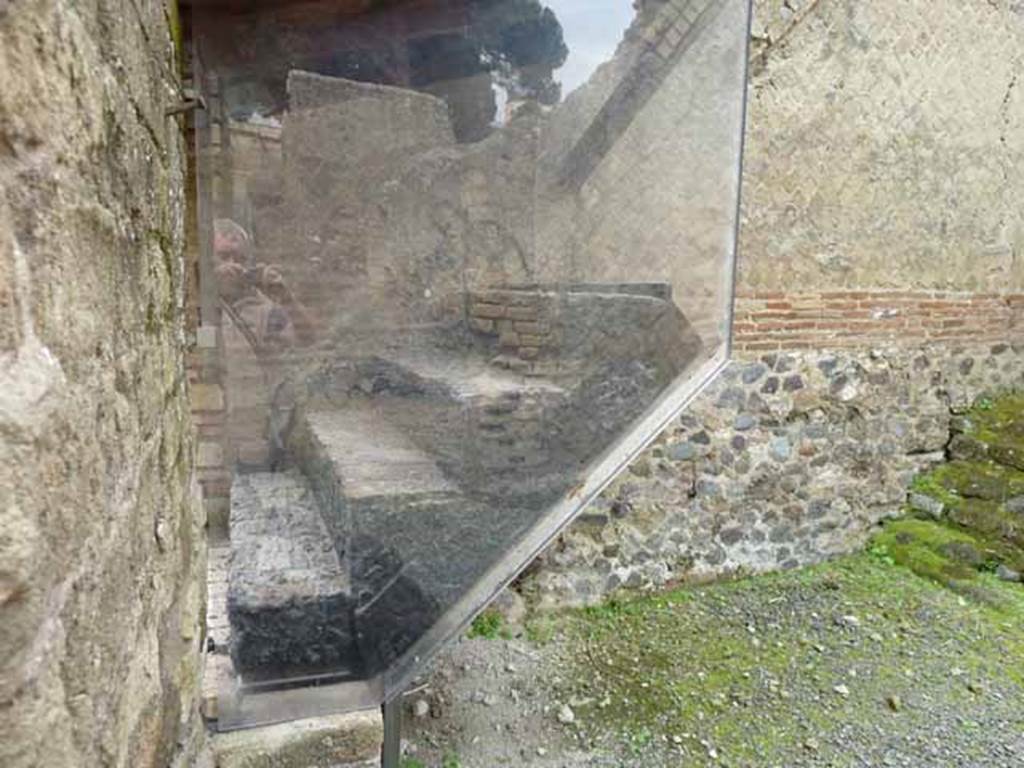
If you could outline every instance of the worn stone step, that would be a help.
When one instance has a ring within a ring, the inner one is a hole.
[[[232,551],[227,594],[227,612],[230,623],[230,652],[237,670],[251,679],[268,679],[333,672],[349,668],[357,653],[352,616],[353,606],[351,585],[347,568],[343,566],[308,483],[298,472],[241,474],[235,477],[231,494],[230,534]]]
[[[340,553],[353,561],[361,555],[351,543],[395,554],[395,568],[407,582],[424,584],[425,597],[447,605],[493,561],[502,538],[529,522],[511,513],[495,514],[493,498],[480,494],[479,487],[490,488],[493,472],[483,462],[487,452],[479,449],[479,432],[471,443],[468,431],[441,437],[429,431],[437,403],[419,398],[373,398],[374,408],[356,401],[339,410],[318,410],[300,414],[301,422],[293,432],[294,454],[313,485]],[[461,551],[453,549],[452,541],[474,541],[478,543]],[[403,586],[394,587],[396,605],[412,599],[402,594]],[[422,616],[425,621],[433,607],[425,604]],[[488,536],[481,537],[481,524],[486,521]],[[430,453],[420,445],[434,445],[436,452]],[[441,420],[442,427],[455,429],[449,422]],[[391,609],[376,607],[388,614]]]
[[[545,466],[558,473],[558,457],[551,454],[544,436],[553,423],[544,416],[564,407],[570,395],[564,387],[542,378],[529,379],[518,372],[499,369],[479,360],[426,358],[405,357],[400,360],[422,380],[432,382],[435,390],[447,393],[447,398],[434,404],[438,418],[432,419],[421,412],[403,420],[419,444],[429,446],[433,455],[455,476],[466,493],[484,494],[499,492],[506,496],[515,493],[524,472]],[[394,410],[400,414],[405,406],[397,405]]]
[[[379,409],[360,408],[355,402],[349,409],[306,411],[293,435],[294,453],[313,486],[334,545],[349,569],[354,587],[354,617],[360,660],[367,675],[383,669],[434,623],[441,610],[483,566],[473,552],[455,558],[446,543],[452,535],[463,536],[482,519],[478,508],[444,473],[433,458],[421,449]]]
[[[213,735],[209,741],[216,768],[370,768],[379,767],[383,732],[381,710],[368,710],[339,715],[327,715],[296,720],[289,722]]]
[[[227,601],[230,655],[249,696],[254,686],[279,685],[296,678],[316,678],[323,681],[370,678],[380,672],[428,628],[440,613],[436,596],[425,592],[421,585],[438,586],[437,574],[449,574],[452,590],[462,575],[460,565],[450,557],[442,559],[431,531],[442,530],[445,510],[451,509],[452,495],[444,480],[433,473],[408,473],[410,455],[392,443],[384,456],[405,460],[392,465],[397,475],[390,480],[382,471],[368,473],[362,465],[342,513],[367,518],[361,529],[379,528],[387,540],[352,529],[356,526],[324,524],[340,513],[334,506],[321,506],[305,477],[297,471],[238,475],[232,490],[231,538],[232,552]],[[386,511],[409,518],[404,528],[391,517],[376,519]],[[396,492],[403,476],[407,495],[387,492],[391,481]],[[415,538],[402,537],[406,528],[417,531]],[[337,493],[347,493],[346,485],[336,482]]]
[[[381,411],[357,406],[334,410],[317,410],[303,414],[303,422],[296,434],[297,452],[304,470],[320,497],[329,507],[338,506],[349,509],[354,505],[390,505],[393,501],[404,507],[415,502],[447,502],[458,496],[458,490],[444,475],[434,460],[411,441],[407,435],[390,423]],[[377,533],[372,521],[352,518],[353,528],[344,533]],[[371,526],[364,531],[362,523]]]
[[[302,415],[302,426],[295,432],[296,450],[303,470],[316,490],[322,509],[342,554],[347,554],[345,542],[360,537],[387,544],[402,559],[404,568],[415,567],[418,562],[439,556],[433,543],[439,531],[451,530],[462,522],[479,519],[473,514],[473,506],[455,483],[447,477],[433,457],[417,446],[410,435],[388,417],[384,408],[367,408],[355,404],[344,409],[311,411]]]
[[[528,379],[519,372],[501,369],[484,360],[461,356],[445,356],[433,352],[417,354],[406,353],[395,356],[393,363],[439,391],[443,391],[453,400],[466,404],[475,404],[483,411],[490,413],[515,410],[526,401],[565,394],[563,388],[556,383],[539,379]]]

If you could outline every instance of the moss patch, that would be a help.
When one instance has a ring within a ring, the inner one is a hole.
[[[983,583],[981,576],[992,572],[999,564],[1016,565],[1021,553],[999,541],[976,535],[962,528],[926,520],[906,519],[889,523],[872,541],[868,553],[884,561],[907,568],[916,574],[946,587],[963,596],[978,599],[996,607],[1000,606],[1001,590],[992,591],[987,582]]]
[[[990,461],[968,461],[960,460],[941,465],[931,472],[916,479],[913,484],[915,490],[931,494],[952,505],[956,505],[964,499],[978,499],[1002,503],[1007,500],[1024,494],[1024,472]]]
[[[934,473],[916,476],[911,484],[911,492],[920,493],[926,495],[939,501],[947,508],[959,503],[960,499],[955,491],[942,484]]]
[[[986,459],[1024,471],[1024,393],[1014,393],[992,400],[983,398],[963,417],[953,423],[959,434],[955,435],[950,447],[955,458]]]
[[[995,559],[1017,570],[1024,568],[1024,515],[1009,512],[1001,504],[985,501],[972,501],[950,509],[947,515],[952,522],[969,531],[989,550],[995,555]]]
[[[889,526],[876,540],[875,547],[890,550],[896,560],[919,574],[959,590],[974,579],[975,572],[994,569],[1000,563],[1018,571],[1024,571],[1024,514],[1011,510],[1010,504],[1024,495],[1024,473],[1013,463],[1001,460],[1024,446],[1024,394],[1012,394],[995,400],[980,399],[956,427],[961,430],[952,448],[961,457],[913,480],[912,490],[940,501],[945,509],[945,526],[927,527],[918,522],[906,521]],[[966,553],[968,547],[980,554],[969,563],[956,555]]]
[[[964,433],[988,443],[1001,443],[1011,445],[1024,449],[1024,392],[1016,392],[993,399],[985,398],[979,399],[967,415],[967,428]]]

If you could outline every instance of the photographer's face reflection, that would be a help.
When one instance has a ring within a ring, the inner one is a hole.
[[[214,253],[216,261],[215,269],[219,294],[229,303],[234,303],[243,297],[250,282],[248,263],[248,238],[244,230],[232,220],[220,219],[214,222]]]

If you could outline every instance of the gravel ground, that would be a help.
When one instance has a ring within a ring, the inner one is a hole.
[[[985,600],[966,598],[881,557],[865,553],[803,570],[613,601],[597,608],[530,618],[523,627],[488,625],[487,633],[506,637],[464,639],[438,661],[420,689],[406,697],[405,768],[451,768],[627,766],[882,766],[1010,768],[1024,764],[1024,587],[982,574]]]

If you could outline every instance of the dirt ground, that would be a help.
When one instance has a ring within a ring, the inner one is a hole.
[[[508,626],[491,617],[434,664],[433,672],[407,697],[403,768],[451,768],[627,766],[902,766],[974,768],[1024,766],[1024,587],[980,572],[974,589],[965,595],[912,572],[878,546],[872,551],[802,570],[612,601],[600,607],[529,618],[520,626]]]

